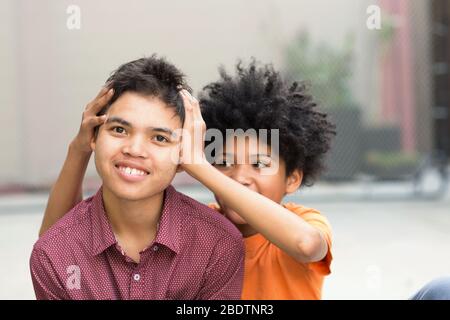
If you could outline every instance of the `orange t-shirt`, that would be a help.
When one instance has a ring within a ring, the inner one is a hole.
[[[292,300],[296,299],[307,300],[311,300],[320,299],[323,284],[324,276],[330,274],[330,265],[332,260],[331,247],[331,228],[327,219],[314,209],[304,207],[294,203],[289,203],[282,205],[286,208],[301,217],[307,222],[321,231],[325,237],[328,245],[328,251],[323,260],[316,262],[307,264],[298,262],[266,239],[259,233],[244,239],[246,250],[245,265],[243,289],[241,298],[244,300]],[[211,208],[220,211],[218,204],[210,204]]]

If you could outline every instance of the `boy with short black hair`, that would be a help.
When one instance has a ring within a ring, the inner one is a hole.
[[[38,299],[223,299],[239,299],[241,291],[243,270],[243,245],[241,235],[231,223],[206,206],[176,191],[170,184],[177,172],[177,164],[173,160],[173,155],[179,155],[180,142],[175,132],[183,127],[184,109],[178,86],[185,86],[183,74],[171,64],[163,59],[153,56],[124,64],[108,79],[109,95],[105,89],[88,108],[101,109],[100,114],[106,113],[105,119],[95,135],[90,131],[89,143],[95,154],[95,164],[103,184],[95,195],[79,203],[40,237],[34,247],[30,262],[33,285]],[[72,189],[67,196],[65,191],[78,187],[69,181],[55,186],[52,192],[67,197],[75,194]],[[82,153],[81,149],[76,149],[75,153]],[[81,168],[78,162],[74,168]]]

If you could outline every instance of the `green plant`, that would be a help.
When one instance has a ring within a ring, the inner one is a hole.
[[[366,164],[371,167],[390,168],[409,167],[413,167],[417,165],[419,161],[419,157],[417,153],[393,152],[377,152],[373,151],[367,153],[366,158]]]
[[[284,68],[287,79],[294,80],[306,81],[311,84],[311,92],[321,105],[327,108],[331,108],[354,107],[355,105],[350,83],[353,73],[352,68],[353,46],[354,41],[352,37],[348,36],[344,42],[342,48],[336,49],[325,43],[317,44],[313,44],[307,33],[303,32],[296,36],[295,40],[286,47],[284,51]]]

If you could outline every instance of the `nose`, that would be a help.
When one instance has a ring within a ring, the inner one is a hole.
[[[250,186],[252,181],[250,171],[247,165],[240,164],[236,164],[231,176],[232,179],[247,187],[249,187]]]
[[[146,158],[149,156],[148,155],[145,144],[145,138],[138,135],[128,138],[122,150],[124,154],[134,157]]]

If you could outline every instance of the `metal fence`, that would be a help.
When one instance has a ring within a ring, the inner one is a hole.
[[[381,28],[370,39],[369,44],[372,49],[364,69],[366,82],[372,85],[371,98],[356,98],[355,80],[358,76],[355,65],[356,40],[357,32],[350,32],[346,40],[338,45],[316,42],[305,32],[299,33],[286,49],[284,56],[285,72],[289,78],[302,79],[310,82],[312,92],[322,107],[330,116],[338,130],[327,163],[328,172],[323,176],[323,181],[334,182],[364,181],[368,184],[407,182],[411,184],[409,196],[436,197],[446,193],[448,182],[448,171],[450,124],[450,35],[449,31],[450,1],[438,0],[424,2],[395,0],[397,1],[378,1],[382,18]]]

